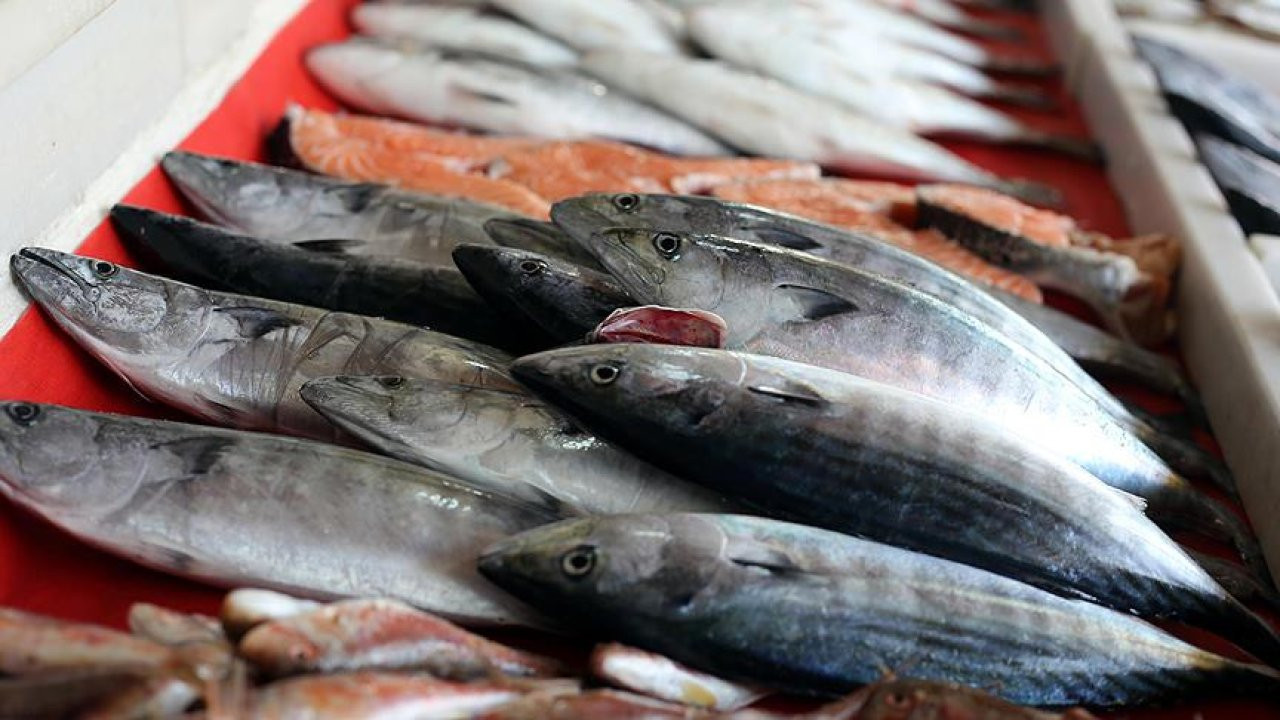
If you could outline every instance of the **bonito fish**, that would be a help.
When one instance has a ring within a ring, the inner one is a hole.
[[[544,503],[548,497],[576,512],[611,514],[630,512],[693,511],[723,511],[732,505],[714,493],[681,480],[580,429],[556,409],[524,393],[392,377],[338,377],[313,380],[300,391],[309,404],[340,427],[387,454],[450,474],[473,485]]]
[[[261,584],[310,595],[333,597],[379,593],[458,620],[475,623],[528,623],[537,617],[485,585],[475,574],[470,560],[486,545],[512,533],[557,519],[543,508],[470,488],[453,480],[406,463],[325,444],[273,436],[18,402],[4,405],[0,418],[0,493],[79,538],[150,567],[221,584]]]
[[[381,3],[363,3],[352,9],[352,23],[363,34],[386,39],[407,39],[450,50],[479,52],[541,66],[572,66],[578,55],[568,46],[520,23],[482,12],[479,8],[426,4],[412,6]]]
[[[800,361],[865,377],[982,413],[1075,462],[1114,487],[1149,500],[1161,521],[1193,524],[1198,530],[1229,539],[1260,574],[1266,572],[1256,540],[1236,516],[1198,493],[1081,388],[1017,342],[939,299],[878,275],[792,251],[707,235],[617,228],[592,235],[591,244],[600,260],[634,297],[645,303],[705,310],[718,314],[729,324],[728,348]]]
[[[595,137],[631,142],[678,154],[728,154],[725,146],[683,122],[621,93],[609,90],[596,81],[570,71],[541,68],[475,55],[462,55],[422,49],[414,51],[366,40],[357,39],[315,48],[307,54],[307,66],[320,82],[346,103],[365,111],[425,122],[461,126],[483,131],[565,139]]]
[[[1233,598],[1142,513],[1132,497],[1123,497],[1075,464],[976,413],[862,378],[778,359],[703,349],[629,345],[560,349],[518,359],[512,370],[521,381],[595,431],[678,475],[742,500],[756,511],[980,567],[1044,589],[1154,619],[1174,619],[1215,629],[1269,662],[1280,662],[1280,636]]]
[[[82,346],[146,396],[219,424],[333,440],[335,428],[303,402],[297,390],[311,378],[347,372],[432,377],[482,386],[519,390],[506,372],[510,357],[498,350],[455,337],[374,318],[329,312],[304,306],[214,292],[134,271],[103,261],[37,248],[26,248],[12,258],[14,273],[36,302]]]
[[[1004,180],[937,145],[898,128],[867,119],[833,101],[799,92],[762,76],[736,69],[718,61],[694,59],[628,50],[600,50],[584,55],[582,67],[608,84],[638,96],[714,134],[734,146],[756,154],[816,162],[836,170],[912,179],[946,178],[952,181],[987,186],[1047,204],[1056,204],[1061,198],[1054,189],[1028,182]]]
[[[1265,667],[1238,663],[1195,648],[1142,621],[1083,601],[1069,600],[969,566],[821,530],[756,518],[706,515],[640,515],[565,521],[504,540],[479,560],[483,575],[543,610],[717,676],[793,692],[833,695],[879,679],[884,667],[902,668],[905,675],[991,688],[1010,701],[1038,705],[1134,705],[1203,694],[1274,696],[1280,688],[1280,675]]]

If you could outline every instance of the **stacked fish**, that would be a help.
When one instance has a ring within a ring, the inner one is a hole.
[[[111,215],[122,237],[172,278],[44,248],[24,248],[10,262],[23,288],[68,335],[140,393],[217,427],[141,419],[25,402],[4,403],[0,424],[0,492],[78,538],[152,567],[224,585],[256,585],[312,597],[388,597],[315,609],[283,601],[286,627],[249,631],[237,649],[262,674],[363,673],[301,678],[233,694],[241,717],[273,717],[337,697],[345,717],[384,717],[360,699],[400,697],[414,717],[712,717],[689,709],[496,677],[553,674],[541,660],[496,647],[419,610],[467,625],[572,630],[637,648],[600,651],[595,672],[621,687],[722,709],[721,690],[744,704],[763,692],[840,697],[895,670],[913,679],[992,689],[1006,701],[1038,706],[1124,706],[1212,694],[1277,696],[1280,635],[1243,603],[1278,604],[1258,543],[1241,518],[1190,480],[1235,493],[1227,469],[1178,430],[1128,408],[1086,371],[1118,373],[1194,402],[1194,391],[1167,360],[1036,303],[1035,284],[1075,292],[1130,332],[1160,324],[1179,253],[1166,237],[1116,241],[982,185],[1009,186],[984,175],[945,173],[930,142],[729,66],[680,54],[712,12],[786,18],[787,27],[874,27],[988,65],[916,17],[868,2],[693,3],[683,12],[654,12],[661,2],[494,2],[542,31],[468,7],[361,5],[359,26],[393,28],[444,49],[425,51],[361,40],[314,51],[310,66],[341,96],[367,110],[517,135],[462,135],[399,122],[292,109],[269,141],[276,156],[313,172],[172,152],[162,162],[170,179],[210,223],[121,205]],[[961,704],[996,717],[1039,717],[953,687],[906,684],[869,690],[815,717],[869,717],[879,701],[929,712]],[[837,167],[874,150],[873,168],[898,170],[922,157],[930,178],[978,183],[917,186],[821,177],[812,162]],[[1146,621],[1172,620],[1214,632],[1266,665],[1225,658],[1178,639]],[[1166,530],[1231,545],[1245,565],[1189,554]],[[562,69],[582,52],[584,66],[673,115]],[[724,142],[779,158],[673,157],[617,140],[678,153],[721,153]],[[254,634],[287,639],[276,655],[253,655]],[[909,4],[944,25],[945,2]],[[435,38],[414,12],[430,12],[448,31]],[[748,88],[764,115],[737,109]],[[224,693],[205,690],[203,701],[214,716]],[[171,714],[198,699],[175,691]],[[716,113],[681,107],[695,95]],[[858,151],[820,139],[867,143]]]
[[[1276,0],[1115,0],[1115,7],[1122,16],[1146,18],[1156,20],[1183,23],[1201,22],[1217,19],[1266,37],[1280,37],[1280,1]]]

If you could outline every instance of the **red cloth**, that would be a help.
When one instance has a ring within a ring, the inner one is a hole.
[[[65,618],[123,626],[129,604],[142,600],[184,610],[215,613],[222,593],[217,589],[152,571],[91,548],[0,501],[0,605],[23,608]],[[315,0],[286,26],[216,110],[180,145],[185,150],[263,161],[263,140],[290,102],[332,110],[337,104],[308,77],[301,62],[303,51],[316,44],[349,35],[346,13],[358,0]],[[56,403],[77,407],[155,417],[178,418],[179,414],[145,401],[68,339],[38,311],[28,310],[0,343],[0,397]],[[1072,214],[1088,228],[1119,235],[1127,231],[1122,207],[1099,168],[1047,152],[952,143],[959,153],[998,172],[1050,183],[1064,190]],[[147,175],[122,201],[172,212],[191,212],[157,168]],[[1280,714],[1231,702],[1161,712],[1125,713],[1123,717],[1189,719],[1198,711],[1203,719],[1280,718]],[[79,253],[135,265],[106,221],[86,239]],[[1044,84],[1063,98],[1068,111],[1050,117],[1042,113],[1020,113],[1037,125],[1084,133],[1079,112],[1053,80]],[[1044,34],[1032,19],[1014,15],[1013,19],[1029,33],[1038,52],[1045,53]]]

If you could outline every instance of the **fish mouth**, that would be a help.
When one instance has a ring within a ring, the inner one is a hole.
[[[229,173],[220,159],[182,151],[172,151],[165,154],[160,164],[168,178],[174,183],[185,198],[198,208],[203,215],[221,223],[225,219],[218,208],[222,198],[221,188]]]
[[[11,257],[11,269],[28,293],[43,304],[48,300],[58,297],[61,293],[49,287],[47,282],[43,283],[37,278],[37,271],[42,268],[53,272],[57,276],[75,284],[82,293],[86,293],[93,288],[86,280],[48,255],[51,251],[41,248],[27,247],[21,249]]]
[[[592,234],[589,243],[590,249],[609,273],[613,275],[637,301],[647,304],[660,303],[658,290],[666,279],[665,271],[646,262],[624,237],[625,229],[606,229]]]
[[[591,208],[589,204],[596,196],[588,196],[567,199],[553,204],[550,214],[553,223],[570,235],[581,244],[589,246],[587,242],[591,235],[598,229],[616,224],[610,217]]]

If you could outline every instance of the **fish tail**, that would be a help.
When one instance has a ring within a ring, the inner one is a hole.
[[[1064,200],[1060,191],[1048,185],[1032,181],[1020,179],[1002,180],[991,184],[992,188],[1039,206],[1054,209],[1061,209],[1064,205]]]
[[[1239,501],[1238,489],[1228,468],[1219,460],[1201,448],[1186,440],[1160,431],[1148,424],[1140,422],[1133,429],[1142,441],[1181,475],[1207,481],[1230,496],[1234,501]]]
[[[296,153],[292,145],[292,131],[293,113],[287,111],[275,127],[267,136],[264,141],[267,157],[273,164],[288,168],[301,169],[305,167],[303,161]]]
[[[1192,617],[1185,618],[1220,635],[1263,662],[1273,667],[1280,667],[1280,635],[1264,620],[1233,598],[1215,598]]]
[[[1033,130],[1029,130],[1014,138],[1020,144],[1046,149],[1061,153],[1090,163],[1101,164],[1105,163],[1105,157],[1101,146],[1090,139]]]
[[[1017,84],[999,83],[983,92],[975,94],[987,99],[1027,108],[1047,111],[1057,109],[1060,105],[1059,101],[1038,88]]]
[[[1173,475],[1171,485],[1165,492],[1150,500],[1149,507],[1152,517],[1165,527],[1194,533],[1232,545],[1253,575],[1266,587],[1275,587],[1258,541],[1244,522],[1229,509],[1212,499],[1198,492],[1179,477]]]
[[[1259,606],[1280,615],[1280,592],[1259,582],[1248,570],[1231,561],[1215,556],[1184,548],[1185,552],[1219,585],[1238,601],[1246,605]]]
[[[989,56],[982,62],[982,67],[987,70],[1012,74],[1037,77],[1048,77],[1060,73],[1060,68],[1056,63],[1035,58],[1008,56]]]

